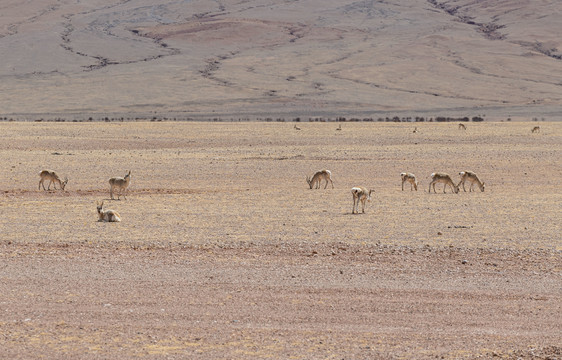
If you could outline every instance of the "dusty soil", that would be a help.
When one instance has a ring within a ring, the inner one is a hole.
[[[530,134],[535,123],[468,123],[466,132],[458,129],[457,124],[433,123],[409,124],[379,123],[344,123],[340,132],[333,123],[301,123],[297,131],[288,123],[0,123],[0,209],[0,358],[242,358],[348,359],[353,358],[453,358],[560,359],[562,355],[560,203],[562,123],[541,123],[541,133]],[[458,182],[458,171],[475,170],[486,184],[485,192],[442,193],[428,194],[429,173],[446,171]],[[70,178],[66,192],[37,190],[38,173],[46,167]],[[108,177],[123,175],[131,169],[132,181],[126,200],[108,200]],[[360,185],[376,190],[364,214],[351,215],[351,187]],[[335,188],[309,190],[304,177],[324,167],[332,170]],[[99,199],[122,214],[122,223],[98,223],[94,205]],[[399,175],[403,170],[415,173],[420,181],[419,191],[402,190]]]

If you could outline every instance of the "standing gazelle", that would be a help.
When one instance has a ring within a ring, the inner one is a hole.
[[[42,170],[39,175],[41,179],[40,178],[39,185],[39,189],[40,191],[42,185],[44,190],[49,190],[50,190],[50,186],[53,182],[54,189],[56,190],[56,183],[59,183],[60,189],[63,191],[69,179],[65,177],[65,181],[61,181],[60,177],[53,171],[49,170]],[[44,184],[44,180],[49,180],[48,188],[46,189],[45,189]]]
[[[411,191],[413,190],[412,188],[414,188],[417,192],[417,188],[418,182],[416,179],[415,175],[411,173],[406,173],[404,172],[400,174],[400,175],[402,179],[402,191],[404,191],[404,184],[405,182],[409,182],[411,186]]]
[[[353,196],[353,205],[352,214],[357,213],[358,213],[358,209],[359,203],[360,201],[362,205],[362,213],[365,213],[364,208],[365,210],[365,202],[367,201],[371,202],[371,194],[374,190],[367,190],[366,188],[362,187],[354,187],[350,190]]]
[[[454,183],[449,175],[445,173],[432,173],[431,176],[432,180],[429,185],[429,193],[431,192],[431,188],[433,185],[433,189],[436,194],[435,185],[437,183],[444,183],[444,187],[443,192],[447,192],[445,191],[448,184],[453,190],[453,192],[458,194],[459,190],[458,186]]]
[[[120,216],[116,211],[112,210],[104,210],[103,207],[103,200],[101,203],[97,201],[97,205],[98,221],[101,222],[120,222],[121,220]]]
[[[110,194],[112,201],[114,198],[113,194],[114,192],[114,188],[118,188],[119,191],[118,196],[118,200],[120,200],[120,196],[123,195],[126,200],[125,193],[129,185],[131,177],[131,171],[127,171],[129,172],[123,177],[114,177],[109,179],[110,189]]]
[[[328,170],[324,169],[324,170],[317,171],[310,179],[307,175],[306,180],[309,185],[309,186],[311,190],[315,186],[316,189],[319,189],[321,184],[322,180],[326,180],[325,188],[326,190],[328,183],[329,182],[330,182],[332,186],[333,189],[334,187],[333,182],[331,179],[331,172]]]
[[[473,172],[469,171],[463,171],[458,174],[462,177],[458,185],[459,188],[462,183],[463,189],[466,193],[465,184],[465,182],[468,181],[470,182],[470,186],[469,191],[472,192],[472,189],[475,182],[479,187],[482,192],[484,192],[485,188],[485,183],[480,181],[480,180],[477,175]]]

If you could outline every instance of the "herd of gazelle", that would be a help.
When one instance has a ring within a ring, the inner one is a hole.
[[[53,170],[44,170],[40,172],[39,191],[43,187],[44,190],[49,190],[52,182],[55,190],[56,190],[56,183],[59,183],[60,190],[64,190],[66,185],[69,182],[67,177],[63,182],[61,179]],[[109,179],[110,189],[110,196],[113,201],[114,199],[114,190],[117,190],[118,201],[122,195],[126,200],[125,194],[129,185],[131,177],[131,171],[128,171],[124,177],[113,177]],[[107,222],[120,222],[121,220],[120,216],[116,211],[109,209],[103,209],[103,202],[97,202],[98,221]],[[47,179],[49,182],[47,189],[45,189],[44,183]]]
[[[435,184],[440,183],[444,184],[443,192],[446,193],[447,186],[450,186],[454,193],[458,193],[461,183],[463,188],[466,193],[465,183],[468,181],[470,184],[469,191],[472,192],[475,182],[483,193],[485,189],[485,185],[473,171],[463,171],[458,174],[462,177],[459,183],[456,185],[449,174],[437,172],[431,174],[431,181],[429,185],[429,194],[432,187],[436,194]],[[351,191],[353,198],[353,203],[352,214],[358,213],[359,202],[362,206],[362,213],[365,213],[365,203],[371,201],[371,195],[374,190],[363,188],[365,187],[353,187]],[[319,189],[322,181],[326,182],[324,189],[326,189],[329,181],[332,185],[332,188],[334,188],[330,170],[323,169],[314,173],[312,177],[306,176],[306,180],[310,189]],[[415,175],[411,173],[404,172],[400,174],[402,181],[402,191],[404,191],[404,183],[410,183],[411,191],[418,189],[418,182]]]
[[[462,177],[459,183],[455,184],[449,174],[437,172],[431,174],[431,181],[429,185],[429,193],[431,193],[431,187],[436,192],[435,185],[438,183],[444,183],[443,192],[445,193],[448,185],[454,193],[458,193],[461,184],[466,193],[465,182],[470,182],[469,192],[472,192],[475,182],[483,193],[485,189],[485,183],[481,181],[475,173],[470,171],[463,171],[458,174]],[[55,190],[58,182],[60,190],[64,190],[69,178],[65,178],[64,182],[53,170],[44,170],[40,172],[39,189],[49,190],[52,183]],[[122,195],[126,200],[125,194],[128,188],[131,177],[131,170],[123,177],[113,177],[109,179],[110,189],[110,197],[114,201],[114,190],[117,190],[118,201]],[[367,201],[371,202],[371,195],[374,190],[368,190],[363,187],[353,187],[351,191],[353,198],[353,205],[352,214],[358,213],[359,202],[362,206],[362,211],[364,214],[365,204]],[[319,189],[323,180],[325,182],[324,190],[330,183],[334,189],[334,186],[331,176],[331,171],[325,169],[315,172],[312,177],[305,177],[310,189]],[[109,209],[103,209],[103,202],[97,202],[97,210],[99,221],[108,222],[121,222],[120,216],[116,211]],[[418,190],[418,182],[414,174],[404,172],[400,174],[402,181],[402,191],[404,191],[404,183],[410,183],[411,191]],[[532,133],[540,132],[540,127],[536,126],[532,129]],[[466,130],[466,125],[459,123],[458,128],[461,130]],[[47,189],[45,189],[44,182],[49,181]],[[294,128],[297,130],[301,130],[295,123]],[[341,125],[335,130],[341,130]],[[416,127],[414,133],[418,132]]]
[[[454,193],[458,193],[461,183],[465,192],[465,182],[470,182],[469,192],[472,192],[475,182],[483,193],[485,187],[485,183],[481,181],[475,173],[470,171],[463,171],[458,174],[462,177],[459,183],[455,184],[449,174],[437,172],[431,174],[432,180],[429,185],[429,193],[431,193],[431,187],[436,192],[435,185],[438,183],[444,183],[443,193],[449,185]],[[58,182],[61,191],[63,190],[68,182],[68,177],[63,182],[58,175],[52,170],[42,170],[39,175],[40,177],[39,188],[40,190],[42,185],[44,190],[49,190],[52,182],[55,189]],[[128,171],[124,177],[113,177],[109,179],[110,189],[110,197],[114,201],[114,190],[118,190],[117,195],[119,201],[121,195],[126,199],[125,194],[128,188],[131,177],[131,171]],[[353,187],[351,191],[353,198],[353,205],[352,214],[358,213],[359,202],[362,206],[362,212],[365,213],[365,203],[371,200],[371,195],[373,190],[362,187]],[[330,183],[334,189],[334,186],[330,170],[323,169],[314,173],[312,177],[305,177],[310,189],[319,189],[323,180],[325,182],[324,190]],[[121,222],[120,216],[116,211],[109,209],[103,209],[103,202],[97,202],[98,221],[109,222]],[[400,174],[402,181],[402,191],[404,191],[404,183],[410,183],[411,191],[418,189],[418,182],[414,174],[404,172]],[[47,189],[45,189],[44,183],[47,179],[49,182]]]

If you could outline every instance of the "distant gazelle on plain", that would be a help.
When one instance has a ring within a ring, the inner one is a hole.
[[[65,177],[65,179],[63,182],[60,178],[54,171],[50,170],[42,170],[39,175],[40,176],[39,187],[39,191],[41,188],[41,186],[43,186],[43,190],[50,190],[51,183],[52,184],[53,184],[55,191],[56,189],[56,183],[58,183],[60,187],[60,190],[64,190],[65,187],[68,182],[68,178]],[[48,187],[49,188],[45,189],[44,184],[45,180],[49,181]]]
[[[414,188],[417,192],[417,188],[418,182],[416,179],[415,175],[411,173],[402,172],[400,175],[402,180],[402,191],[404,191],[404,184],[405,182],[409,182],[411,186],[411,192]]]
[[[465,182],[469,180],[470,184],[469,191],[472,192],[472,189],[475,182],[483,193],[485,189],[485,183],[481,181],[475,173],[471,171],[463,171],[458,174],[462,177],[458,185],[460,187],[461,183],[463,187],[463,189],[466,193],[465,184]]]
[[[536,133],[540,132],[540,126],[536,126],[532,128],[532,133]]]
[[[114,197],[114,189],[118,189],[118,200],[120,200],[120,196],[123,195],[126,200],[125,194],[124,193],[126,192],[130,182],[131,176],[131,171],[127,171],[129,172],[123,177],[114,177],[109,179],[110,189],[110,196],[113,201]]]
[[[102,200],[102,202],[97,202],[97,206],[98,220],[100,222],[120,222],[121,218],[119,214],[116,211],[109,209],[106,210],[102,208],[104,204]]]
[[[358,213],[358,210],[359,202],[361,202],[362,208],[362,213],[365,213],[365,204],[367,201],[371,202],[371,195],[373,191],[374,190],[367,190],[366,188],[362,187],[352,187],[351,191],[353,198],[353,205],[352,214]]]
[[[444,187],[443,192],[446,193],[446,187],[449,186],[452,188],[454,193],[458,193],[460,191],[459,190],[458,186],[454,183],[449,175],[445,173],[441,173],[437,172],[438,173],[432,173],[431,176],[432,180],[429,185],[429,193],[431,193],[431,190],[432,186],[435,193],[436,193],[435,186],[436,183],[443,183]]]
[[[332,186],[333,189],[334,187],[333,182],[331,178],[331,171],[325,169],[318,171],[311,177],[313,178],[306,177],[306,180],[311,190],[314,187],[319,190],[322,180],[326,180],[325,189],[327,188],[328,182],[330,182]]]
[[[459,130],[465,130],[467,129],[465,125],[461,123],[460,122],[458,126]]]

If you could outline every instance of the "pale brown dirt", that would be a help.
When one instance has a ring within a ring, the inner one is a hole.
[[[560,359],[562,355],[560,203],[562,124],[542,122],[540,134],[530,134],[535,123],[467,123],[467,132],[457,130],[457,124],[436,123],[410,124],[378,123],[343,123],[341,132],[334,123],[301,123],[299,132],[290,123],[0,123],[0,209],[0,358],[238,358],[352,359],[375,358],[449,358]],[[475,170],[486,183],[486,191],[451,193],[428,194],[429,173],[446,171],[458,182],[458,171]],[[39,173],[45,167],[69,177],[68,192],[37,190]],[[128,169],[133,173],[127,200],[109,201],[109,176],[123,176]],[[351,215],[351,186],[363,186],[376,190],[364,214]],[[336,189],[309,190],[304,177],[322,168],[331,169]],[[103,199],[124,218],[117,224],[96,222],[95,202]],[[414,172],[420,181],[419,191],[401,191],[399,173]]]

